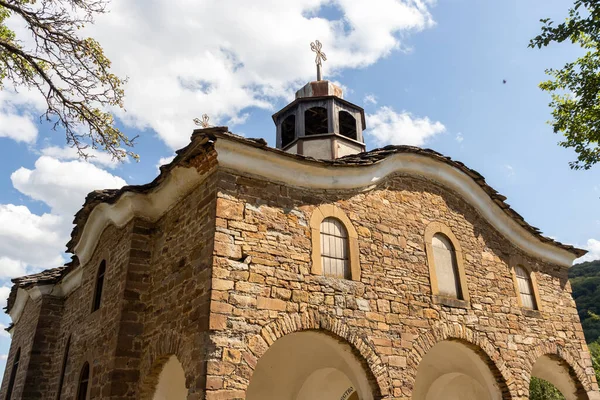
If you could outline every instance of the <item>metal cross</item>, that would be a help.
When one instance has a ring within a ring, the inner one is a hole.
[[[194,120],[193,120],[195,124],[201,126],[202,128],[206,128],[210,127],[209,122],[209,117],[207,114],[203,114],[202,116],[202,120],[198,119],[199,118],[194,118]]]
[[[321,51],[322,47],[321,41],[317,40],[316,41],[311,43],[311,50],[316,53],[316,57],[315,62],[317,66],[317,79],[318,81],[322,80],[322,73],[321,69],[322,65],[322,61],[326,61],[327,59],[325,53]]]

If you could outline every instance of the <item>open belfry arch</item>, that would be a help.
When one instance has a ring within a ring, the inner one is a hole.
[[[586,252],[546,237],[522,219],[477,172],[434,151],[401,144],[367,151],[364,139],[365,121],[362,108],[343,98],[341,86],[323,79],[322,62],[326,60],[322,43],[313,43],[318,78],[299,90],[294,101],[273,115],[277,142],[270,148],[263,139],[251,139],[233,134],[225,127],[211,127],[205,113],[190,141],[150,184],[90,192],[76,218],[67,248],[74,258],[66,265],[16,279],[7,303],[12,340],[0,393],[4,399],[247,400],[527,400],[531,376],[549,380],[570,400],[600,400],[598,385],[568,283],[568,267]]]

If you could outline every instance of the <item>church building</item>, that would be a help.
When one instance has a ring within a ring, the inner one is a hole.
[[[15,279],[6,310],[13,321],[9,329],[12,341],[0,392],[0,399],[222,400],[233,399],[260,400],[528,400],[531,376],[551,381],[569,400],[600,400],[600,394],[568,279],[569,266],[586,251],[548,239],[526,221],[473,169],[431,150],[401,145],[366,151],[363,134],[366,128],[364,109],[344,99],[341,87],[320,77],[297,91],[295,100],[273,115],[277,136],[275,149],[261,139],[250,139],[230,133],[227,127],[204,127],[193,132],[190,141],[150,184],[90,192],[75,219],[68,251],[73,254],[71,263],[36,274]]]

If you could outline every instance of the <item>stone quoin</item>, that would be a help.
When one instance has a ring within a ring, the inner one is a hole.
[[[0,393],[1,399],[128,399],[369,400],[373,399],[468,400],[528,400],[530,377],[535,376],[551,381],[569,399],[600,400],[600,395],[568,279],[568,268],[584,251],[542,236],[538,229],[527,224],[477,172],[434,151],[410,146],[391,146],[366,152],[362,133],[366,128],[363,109],[343,99],[340,87],[323,80],[310,83],[298,92],[296,100],[273,116],[277,131],[277,148],[268,147],[263,139],[247,139],[231,133],[223,126],[195,130],[190,141],[150,184],[91,192],[77,215],[68,249],[74,259],[62,267],[15,279],[6,310],[12,319],[12,341]]]

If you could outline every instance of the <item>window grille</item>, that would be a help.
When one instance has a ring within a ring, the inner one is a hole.
[[[335,218],[326,218],[321,223],[320,229],[321,247],[321,257],[323,272],[324,275],[337,277],[346,279],[350,278],[349,264],[348,233],[342,222]]]

